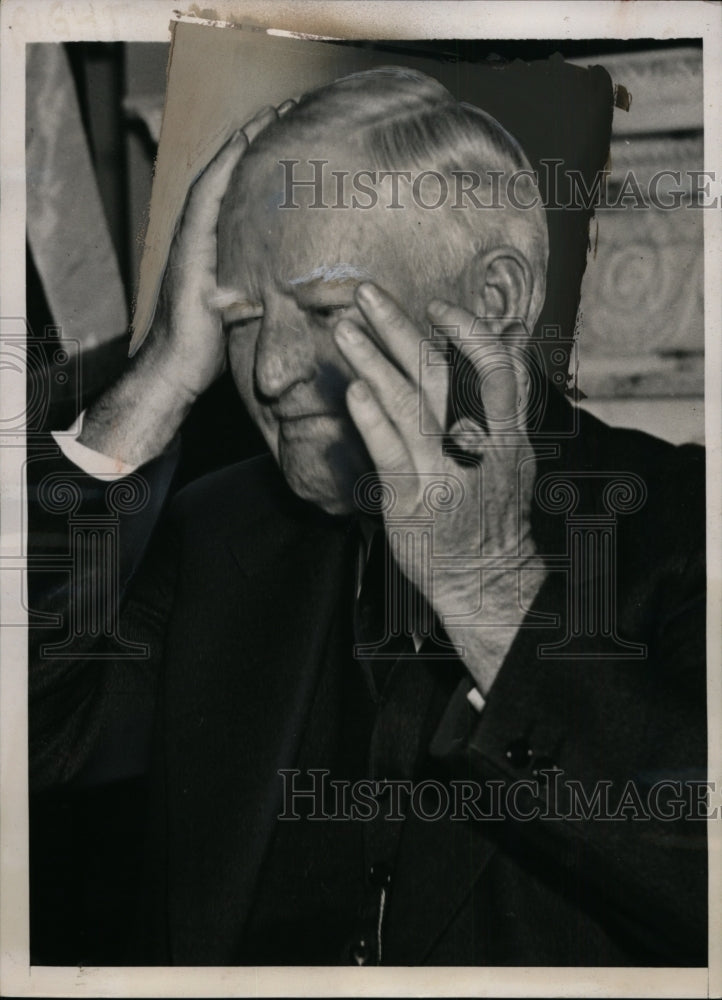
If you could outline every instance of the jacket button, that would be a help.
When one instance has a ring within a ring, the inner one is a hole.
[[[527,765],[532,755],[532,751],[524,739],[516,739],[509,744],[505,752],[505,756],[515,768],[520,768]]]
[[[352,956],[354,963],[360,966],[366,965],[369,960],[371,952],[366,940],[362,938],[352,947]]]
[[[369,880],[372,885],[378,888],[381,888],[389,885],[391,881],[391,869],[389,865],[384,862],[379,862],[372,865],[369,870]]]
[[[549,756],[540,756],[533,761],[532,772],[533,777],[537,778],[541,776],[544,777],[541,773],[553,770],[558,770],[556,763]]]

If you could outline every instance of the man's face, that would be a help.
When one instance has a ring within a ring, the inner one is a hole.
[[[278,208],[284,199],[283,174],[277,158],[267,155],[241,170],[241,209],[225,203],[219,230],[219,279],[222,287],[238,291],[238,301],[252,305],[223,311],[229,338],[229,362],[239,393],[266,440],[292,490],[334,515],[353,511],[353,488],[360,475],[371,469],[371,461],[346,409],[345,392],[353,374],[334,343],[333,328],[343,316],[367,327],[354,301],[354,289],[363,280],[373,280],[387,290],[415,318],[420,318],[433,290],[419,289],[409,262],[409,238],[428,239],[431,232],[416,232],[421,224],[408,210],[308,208],[311,198],[296,197],[301,208]],[[311,176],[307,158],[320,155],[309,150],[299,156],[298,176]],[[334,194],[329,190],[326,205],[334,205]]]

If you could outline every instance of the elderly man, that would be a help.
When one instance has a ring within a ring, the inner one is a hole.
[[[55,654],[45,631],[36,630],[31,712],[33,765],[38,787],[113,773],[121,738],[150,762],[148,894],[139,960],[183,964],[703,964],[706,860],[700,793],[682,779],[704,777],[705,761],[703,465],[699,448],[675,448],[638,433],[614,431],[575,411],[539,375],[530,335],[543,304],[547,250],[546,225],[525,155],[499,124],[478,109],[458,103],[435,81],[411,70],[382,69],[348,77],[275,111],[265,110],[229,141],[193,187],[173,245],[151,332],[119,381],[89,409],[51,474],[73,463],[88,517],[106,483],[147,483],[143,504],[119,519],[120,618],[101,640],[87,633]],[[272,454],[200,479],[165,505],[174,462],[174,442],[187,412],[226,365]],[[115,608],[113,570],[101,577],[88,554],[68,589],[45,587],[37,605],[62,613],[92,593],[99,607]],[[48,538],[53,515],[41,483],[37,534]],[[487,197],[497,177],[511,178],[498,202]]]

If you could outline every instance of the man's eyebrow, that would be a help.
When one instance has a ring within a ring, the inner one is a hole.
[[[292,286],[305,285],[313,283],[325,283],[357,280],[359,281],[369,279],[370,275],[364,270],[345,262],[340,262],[330,266],[319,266],[304,275],[287,279],[287,283]]]

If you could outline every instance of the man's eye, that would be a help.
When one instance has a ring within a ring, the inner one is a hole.
[[[340,318],[340,313],[349,306],[344,304],[338,304],[334,305],[329,305],[309,307],[307,311],[311,318],[322,323],[327,323],[330,321],[335,321]]]

